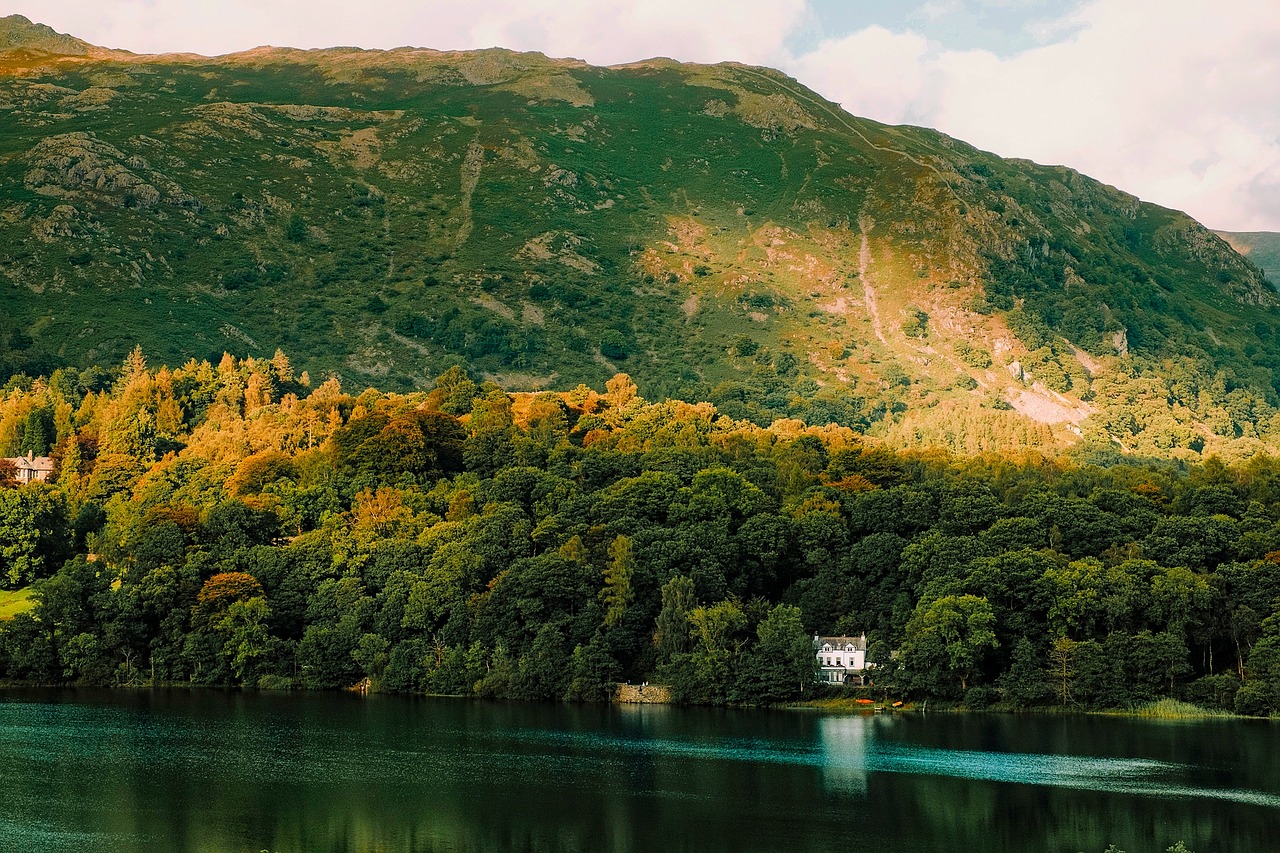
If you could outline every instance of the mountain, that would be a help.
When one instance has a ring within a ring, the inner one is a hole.
[[[7,51],[18,50],[68,56],[87,56],[96,51],[94,46],[68,35],[58,33],[48,26],[33,23],[23,16],[14,14],[6,17],[0,17],[0,50]]]
[[[1280,232],[1233,232],[1217,231],[1216,233],[1221,237],[1239,253],[1257,265],[1272,282],[1280,281]]]
[[[47,372],[58,365],[116,364],[139,343],[152,362],[286,352],[300,370],[340,374],[347,386],[417,387],[456,362],[511,389],[569,389],[626,370],[646,395],[710,400],[726,415],[766,423],[780,416],[846,424],[904,443],[936,443],[967,451],[1084,443],[1164,455],[1262,448],[1276,432],[1279,298],[1256,266],[1195,221],[1064,168],[1002,159],[930,129],[888,126],[853,116],[779,72],[737,64],[695,65],[660,59],[606,68],[530,52],[260,48],[221,57],[137,55],[95,47],[14,16],[0,33],[0,262],[0,368]]]

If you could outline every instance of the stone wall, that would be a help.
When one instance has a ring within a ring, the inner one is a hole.
[[[621,703],[644,704],[665,704],[671,701],[670,691],[668,687],[661,685],[643,685],[619,684],[615,697],[615,701]]]

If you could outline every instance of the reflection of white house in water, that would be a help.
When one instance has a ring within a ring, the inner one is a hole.
[[[837,636],[833,637],[823,637],[815,635],[813,640],[816,655],[820,668],[818,679],[821,683],[865,685],[866,670],[873,666],[866,663],[867,639],[864,632],[860,637]]]
[[[818,735],[822,756],[821,767],[825,786],[829,789],[858,794],[866,793],[867,787],[867,755],[874,736],[873,729],[879,718],[868,715],[824,716],[818,721]]]

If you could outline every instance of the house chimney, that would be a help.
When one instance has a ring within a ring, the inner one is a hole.
[[[34,454],[33,450],[29,449],[27,459],[29,463],[34,461]]]

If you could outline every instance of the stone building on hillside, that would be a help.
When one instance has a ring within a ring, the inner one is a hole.
[[[864,633],[858,637],[835,636],[829,637],[814,636],[813,641],[816,655],[820,669],[818,676],[819,683],[865,685],[867,670],[873,666],[866,662],[867,639]]]
[[[20,485],[35,481],[46,482],[51,478],[54,470],[53,460],[48,456],[35,457],[33,453],[29,451],[26,457],[16,457],[7,459],[15,466],[15,478]]]

